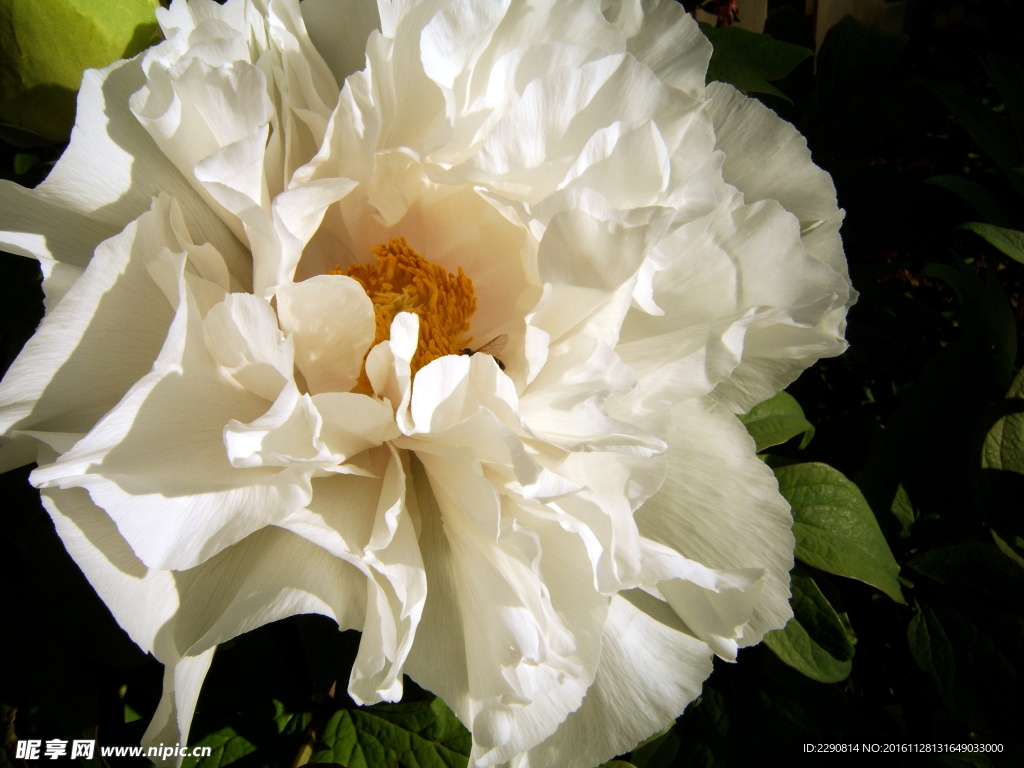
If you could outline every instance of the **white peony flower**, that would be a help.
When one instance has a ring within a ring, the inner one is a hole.
[[[348,692],[361,704],[400,698],[403,672],[444,699],[473,733],[472,766],[592,766],[628,749],[672,720],[698,695],[714,655],[727,659],[786,622],[793,548],[789,510],[736,415],[782,389],[816,359],[842,352],[845,314],[853,299],[839,237],[835,191],[793,127],[725,84],[703,85],[711,46],[673,1],[353,0],[176,0],[158,16],[167,40],[138,58],[85,74],[72,144],[37,190],[0,186],[0,244],[42,263],[48,314],[0,386],[4,467],[38,461],[32,478],[70,554],[133,640],[166,665],[163,699],[146,735],[149,743],[184,741],[216,644],[284,616],[319,612],[363,633]]]

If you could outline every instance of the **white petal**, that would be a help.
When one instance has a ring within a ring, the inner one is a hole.
[[[803,245],[797,220],[773,200],[746,205],[730,187],[714,213],[678,228],[658,246],[657,257],[665,267],[653,276],[653,300],[665,313],[659,317],[633,310],[626,318],[617,352],[637,370],[648,392],[656,388],[645,381],[665,365],[672,365],[672,377],[660,375],[660,385],[675,382],[675,399],[705,394],[720,385],[719,399],[742,411],[737,403],[750,401],[751,406],[780,390],[819,357],[837,354],[845,348],[836,314],[843,315],[849,283],[841,274],[808,255]]]
[[[641,584],[641,543],[632,514],[642,501],[661,485],[664,473],[664,461],[652,457],[594,451],[570,453],[556,468],[559,475],[577,486],[577,492],[555,500],[550,506],[561,513],[559,521],[562,526],[577,533],[585,543],[593,571],[595,589],[607,595]]]
[[[753,645],[768,631],[782,627],[791,615],[789,604],[789,573],[793,563],[794,540],[789,506],[779,494],[773,472],[755,455],[753,442],[737,419],[707,398],[680,403],[673,411],[674,428],[669,438],[668,469],[664,486],[636,512],[636,521],[642,535],[667,546],[688,558],[714,569],[766,568],[759,599],[740,645]]]
[[[350,695],[359,703],[368,704],[401,698],[403,665],[411,648],[426,597],[426,580],[412,518],[405,504],[406,484],[402,464],[394,450],[381,448],[368,457],[377,478],[339,476],[314,481],[314,495],[308,510],[290,516],[279,525],[321,545],[336,556],[351,562],[366,575],[366,619],[362,627],[363,635],[349,684]]]
[[[292,340],[286,339],[278,326],[277,318],[267,302],[253,295],[240,293],[228,295],[208,312],[203,321],[203,331],[206,347],[219,366],[248,391],[268,401],[275,401],[286,382],[291,380],[294,355]]]
[[[316,612],[336,620],[341,629],[362,628],[365,609],[365,578],[355,567],[291,533],[272,527],[259,531],[196,568],[173,575],[181,604],[174,625],[161,634],[156,655],[166,665],[163,698],[142,742],[148,745],[186,743],[197,696],[217,644],[287,616]]]
[[[179,243],[171,229],[168,218],[170,204],[166,197],[154,202],[153,209],[128,226],[123,233],[99,245],[97,257],[61,303],[49,313],[7,373],[0,387],[0,430],[35,430],[66,432],[86,432],[116,404],[129,388],[149,371],[165,339],[174,313],[148,271],[148,265],[166,249],[179,250]]]
[[[92,503],[84,489],[44,489],[43,500],[67,549],[119,623],[139,645],[167,665],[162,702],[148,730],[145,743],[185,743],[200,686],[208,668],[215,644],[271,621],[296,613],[319,612],[334,618],[342,628],[362,628],[365,597],[364,578],[353,566],[283,531],[260,533],[193,570],[183,573],[148,569],[137,557],[106,514]]]
[[[704,79],[712,52],[710,44],[692,18],[674,0],[644,0],[640,2],[623,1],[608,8],[605,13],[617,13],[614,20],[627,37],[627,50],[650,68],[663,81],[691,95],[699,98],[704,90]]]
[[[74,488],[64,490],[52,488],[42,490],[42,500],[53,521],[63,544],[119,624],[145,652],[155,652],[157,635],[173,622],[180,605],[174,575],[168,571],[149,569],[140,561],[107,514],[93,503],[84,489]]]
[[[495,414],[499,420],[510,426],[519,427],[518,400],[512,381],[501,372],[494,359],[487,355],[449,355],[434,360],[417,373],[410,408],[410,412],[416,433],[439,433],[478,413],[480,409],[486,409]]]
[[[326,178],[296,186],[275,197],[272,206],[273,227],[279,242],[279,251],[256,255],[265,257],[258,261],[254,281],[256,294],[266,295],[276,286],[291,280],[298,264],[303,250],[320,225],[328,208],[355,188],[356,182],[341,178]]]
[[[164,193],[176,200],[182,209],[196,242],[210,242],[226,258],[231,273],[251,285],[252,265],[247,251],[185,178],[163,154],[129,110],[128,99],[145,84],[140,57],[126,61],[119,61],[102,70],[86,70],[79,93],[76,123],[68,148],[49,175],[32,194],[40,199],[81,214],[118,232],[151,207],[152,199]]]
[[[199,567],[175,575],[182,606],[174,628],[173,641],[181,653],[195,654],[243,633],[288,616],[305,613],[320,613],[337,621],[341,629],[360,628],[363,622],[365,579],[357,568],[300,537],[275,527],[267,527],[223,551]]]
[[[558,765],[567,768],[589,768],[630,750],[641,741],[671,723],[700,692],[702,684],[712,670],[712,654],[705,644],[686,633],[669,607],[640,591],[635,590],[613,598],[604,631],[601,659],[594,682],[590,687],[580,709],[570,714],[554,735],[511,764],[517,768],[545,768]]]
[[[420,539],[429,588],[423,619],[406,671],[419,683],[439,694],[474,732],[474,764],[499,764],[546,738],[581,701],[600,656],[600,632],[608,600],[593,590],[592,577],[580,540],[555,524],[534,517],[511,504],[488,533],[479,526],[487,514],[497,521],[498,499],[487,500],[487,483],[458,465],[424,456],[429,481],[423,472],[413,471],[422,528]],[[549,559],[549,552],[560,552],[563,556]]]
[[[165,662],[162,697],[141,741],[143,747],[154,747],[165,744],[187,744],[191,723],[201,688],[213,659],[215,648],[211,647],[201,653]],[[162,758],[161,763],[165,765],[179,765],[180,758],[173,760]]]
[[[561,184],[560,188],[571,186],[588,188],[598,191],[616,208],[626,209],[655,204],[669,184],[671,167],[668,148],[655,123],[648,120],[634,128],[622,122],[617,122],[595,133]]]
[[[0,181],[0,244],[9,252],[38,259],[42,270],[47,311],[53,309],[83,272],[98,244],[117,232],[110,227],[43,199],[24,188],[8,181]]]
[[[389,340],[376,345],[370,352],[365,363],[367,375],[375,394],[390,401],[399,428],[406,433],[413,431],[414,427],[409,412],[412,384],[411,360],[417,348],[419,323],[418,314],[401,312],[396,315],[391,327]]]
[[[364,66],[366,42],[370,32],[380,28],[380,18],[376,3],[371,0],[351,0],[341,4],[333,0],[304,0],[300,7],[310,38],[329,67],[340,87],[348,76]]]
[[[766,570],[762,568],[745,568],[726,571],[709,569],[700,564],[682,557],[675,551],[644,538],[641,544],[644,562],[644,581],[655,586],[694,636],[703,641],[719,656],[729,661],[735,661],[737,649],[759,598]]]
[[[449,89],[455,85],[456,78],[466,69],[469,62],[477,58],[490,41],[499,21],[503,18],[510,4],[510,0],[483,2],[451,2],[440,9],[423,28],[420,37],[421,52],[424,71],[432,80]]]
[[[277,289],[278,312],[283,330],[292,335],[296,349],[296,364],[305,378],[311,393],[332,392],[346,392],[352,389],[358,379],[364,358],[374,338],[375,324],[372,303],[360,284],[352,278],[340,275],[321,275],[301,282],[284,285]]]
[[[363,451],[398,437],[400,433],[394,421],[394,413],[389,405],[369,396],[346,392],[333,392],[314,395],[312,400],[323,421],[320,436],[327,447],[343,461],[355,456]]]
[[[507,195],[533,203],[555,190],[594,133],[618,120],[639,121],[654,118],[669,138],[679,129],[672,127],[698,105],[677,91],[671,92],[645,67],[628,55],[609,55],[592,62],[549,70],[526,86],[522,93],[479,145],[479,150],[467,161],[444,173],[434,174],[438,180],[482,183]]]
[[[176,270],[181,300],[164,347],[153,368],[91,432],[56,463],[37,469],[33,481],[42,487],[86,487],[95,502],[109,513],[138,556],[151,568],[189,569],[258,529],[308,503],[310,469],[232,468],[223,444],[222,430],[231,418],[247,424],[266,412],[270,403],[238,386],[215,362],[207,351],[199,309],[182,275],[183,257],[168,255],[153,262],[173,278]]]
[[[333,0],[306,0],[300,6],[310,39],[324,59],[338,83],[339,89],[351,73],[361,69],[366,57],[367,39],[374,30],[379,30],[381,25],[380,14],[377,9],[377,3],[372,0],[351,0],[345,3],[340,3]]]
[[[339,460],[320,439],[322,421],[319,413],[308,394],[300,394],[293,383],[289,382],[282,390],[278,398],[267,412],[251,422],[244,424],[236,420],[229,421],[224,429],[224,441],[231,466],[237,468],[268,467],[301,467],[305,465],[313,469],[328,469],[338,464]]]
[[[825,228],[830,234],[828,247],[810,250],[811,255],[846,276],[847,268],[838,234],[841,217],[837,204],[835,188],[828,173],[814,165],[805,139],[794,127],[756,100],[745,96],[727,83],[713,82],[707,87],[708,112],[713,120],[717,145],[726,155],[723,173],[726,181],[742,190],[747,203],[768,199],[778,200],[785,209],[796,215],[805,231],[825,223]]]

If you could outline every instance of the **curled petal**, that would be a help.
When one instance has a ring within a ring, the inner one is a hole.
[[[311,393],[332,392],[345,392],[352,389],[358,379],[364,358],[374,339],[374,314],[370,300],[360,285],[351,278],[339,275],[324,275],[281,287],[277,292],[278,312],[282,328],[293,337],[296,347],[296,364],[304,376]]]

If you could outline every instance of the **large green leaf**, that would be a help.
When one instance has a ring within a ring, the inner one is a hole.
[[[953,686],[955,674],[955,665],[953,649],[947,634],[933,611],[925,606],[910,621],[907,632],[907,638],[912,657],[920,669],[929,675],[946,704],[953,702]]]
[[[986,59],[986,69],[1003,99],[1006,113],[1010,119],[1019,147],[1024,149],[1024,71],[1019,64],[1007,57],[994,53],[988,55]]]
[[[1024,650],[1024,620],[1017,611],[985,610],[976,605],[962,611],[944,601],[929,605],[919,605],[919,611],[908,626],[907,639],[910,652],[917,666],[930,677],[941,700],[949,710],[971,730],[989,731],[1007,729],[1007,733],[1018,730],[1022,699],[1017,678],[1018,659]]]
[[[964,331],[959,340],[971,346],[982,358],[989,357],[994,365],[992,383],[1002,390],[1010,384],[1014,375],[1018,338],[1013,308],[996,274],[990,268],[984,281],[971,267],[958,259],[956,268],[942,264],[927,264],[923,270],[924,275],[937,277],[948,283],[957,295],[961,307],[955,318]],[[978,365],[977,369],[968,369],[963,373],[968,380],[984,379],[985,366]],[[943,353],[955,346],[955,342],[944,347]]]
[[[908,36],[887,34],[876,27],[868,28],[851,16],[846,16],[829,30],[819,49],[816,61],[816,97],[813,101],[812,120],[807,129],[809,141],[816,153],[844,155],[853,152],[860,153],[895,136],[918,128],[936,106],[933,95],[917,81],[904,77],[897,64],[908,42]],[[872,229],[886,226],[879,220],[884,214],[884,207],[873,216]],[[851,188],[850,182],[838,180],[841,187]]]
[[[982,444],[974,484],[978,509],[982,510],[985,522],[1007,535],[1009,540],[1024,533],[1024,516],[1020,515],[1024,496],[1024,368],[1017,373],[1005,399],[988,408],[983,423],[987,428]]]
[[[974,232],[979,235],[991,245],[1006,255],[1021,263],[1024,263],[1024,232],[981,222],[969,222],[962,225],[962,228]]]
[[[0,137],[22,145],[37,145],[67,140],[75,115],[75,96],[85,69],[102,67],[117,59],[132,56],[154,42],[159,34],[155,16],[158,0],[4,0],[0,5]]]
[[[838,682],[849,676],[854,648],[846,629],[837,612],[824,596],[812,576],[795,571],[792,576],[792,592],[791,605],[795,614],[783,629],[774,631],[765,636],[765,643],[781,660],[812,679],[825,683]]]
[[[824,464],[806,463],[776,468],[780,490],[793,509],[796,541],[796,557],[807,564],[830,573],[859,580],[877,587],[895,600],[902,602],[903,598],[897,578],[899,568],[871,510],[857,486],[837,470]]]
[[[201,758],[193,757],[185,758],[182,764],[182,768],[220,768],[231,764],[241,759],[256,750],[257,746],[241,735],[237,733],[230,727],[225,727],[190,745],[193,749],[197,747],[209,747],[213,750],[208,757]]]
[[[630,763],[637,768],[673,768],[682,741],[674,731],[674,722],[666,728],[638,745],[632,752],[630,756]]]
[[[704,768],[719,768],[726,764],[725,755],[733,745],[730,735],[730,719],[726,711],[723,695],[707,682],[703,688],[700,698],[689,706],[683,716],[678,722],[677,731],[681,744],[674,766],[700,766]]]
[[[981,452],[981,465],[983,469],[995,469],[1024,474],[1024,413],[1018,412],[1002,417],[988,430]]]
[[[434,702],[419,702],[351,710],[339,710],[330,717],[313,752],[310,763],[336,763],[347,768],[390,768],[398,763],[409,768],[466,768],[471,744],[465,731],[444,704],[435,698]]]
[[[798,435],[803,434],[800,447],[806,447],[814,433],[814,427],[806,419],[802,409],[794,397],[784,391],[755,406],[747,413],[739,417],[755,441],[757,451],[761,451],[768,447],[781,444]]]
[[[770,83],[786,77],[799,63],[812,56],[812,52],[806,48],[777,40],[768,35],[755,33],[736,27],[715,28],[702,22],[701,29],[714,46],[706,78],[708,82],[717,81],[729,83],[744,91],[771,94],[790,101],[786,95]]]
[[[990,224],[1005,227],[1011,227],[1019,222],[1020,218],[1010,211],[1007,206],[982,184],[954,175],[939,175],[926,180],[926,183],[944,188],[956,194]]]
[[[1024,367],[1018,373],[1007,396],[1009,413],[1000,417],[990,429],[985,438],[982,449],[981,465],[983,469],[1000,470],[1024,474]]]
[[[1024,570],[991,543],[983,542],[969,542],[934,549],[919,555],[907,563],[908,567],[942,584],[968,602],[988,600],[1001,605],[1013,605],[1024,610]]]
[[[1017,169],[1021,160],[1020,149],[1010,128],[1004,119],[992,110],[967,94],[957,86],[939,82],[930,82],[928,85],[945,104],[955,118],[977,144],[1000,168],[1019,193],[1024,194],[1024,179]]]

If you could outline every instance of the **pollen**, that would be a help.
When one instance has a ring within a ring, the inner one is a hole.
[[[375,344],[389,339],[392,320],[399,312],[413,312],[419,316],[419,342],[411,364],[413,373],[437,358],[451,354],[458,354],[469,345],[471,339],[468,335],[470,320],[477,307],[472,281],[459,266],[456,274],[449,273],[444,267],[424,258],[409,246],[404,238],[394,238],[371,249],[376,261],[349,266],[346,270],[336,265],[331,274],[348,276],[359,282],[372,301],[375,315]],[[360,374],[360,385],[368,389],[365,370]]]

